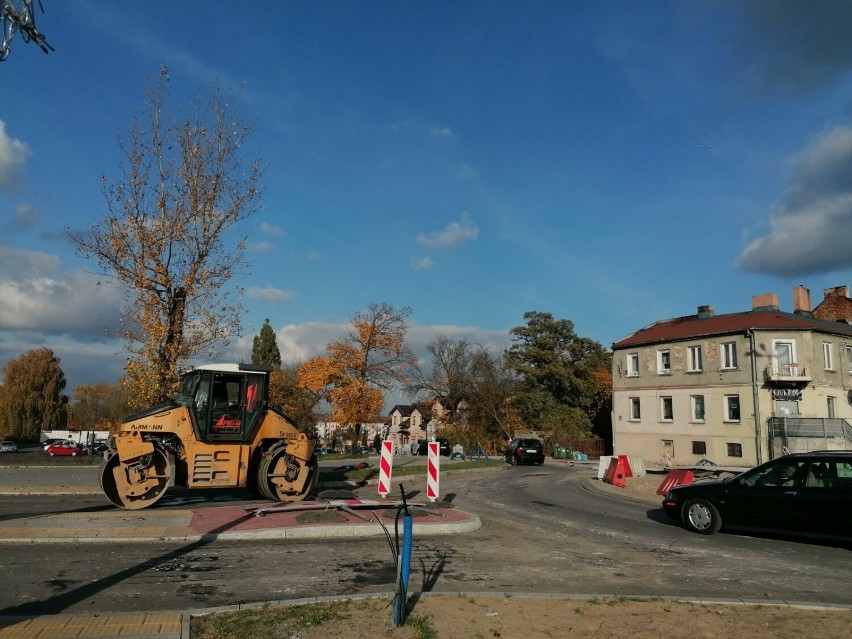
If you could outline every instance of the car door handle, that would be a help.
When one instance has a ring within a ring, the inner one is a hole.
[[[787,491],[783,494],[786,495],[792,495],[794,496],[798,494],[798,491]]]

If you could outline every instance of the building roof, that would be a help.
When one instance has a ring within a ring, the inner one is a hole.
[[[814,318],[807,314],[783,312],[772,308],[758,308],[751,311],[719,315],[701,316],[697,314],[655,322],[614,343],[612,347],[615,350],[649,344],[686,340],[719,335],[743,333],[749,329],[762,330],[777,330],[814,331],[852,337],[852,326],[846,323],[820,320]]]

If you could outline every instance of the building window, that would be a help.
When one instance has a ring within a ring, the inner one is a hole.
[[[638,421],[641,419],[640,402],[640,398],[636,397],[630,397],[630,420],[634,421]]]
[[[627,373],[628,377],[639,377],[639,353],[630,353],[627,357]]]
[[[734,342],[722,343],[723,353],[723,369],[737,369],[737,356],[736,343]]]
[[[852,374],[852,346],[845,346],[846,362],[846,368],[848,374]]]
[[[692,453],[695,455],[706,455],[706,442],[702,441],[692,441]]]
[[[705,410],[704,395],[696,395],[691,397],[692,413],[692,420],[702,422],[705,420]]]
[[[831,396],[827,396],[827,417],[833,420],[836,416],[835,411],[835,397]]]
[[[702,348],[699,344],[698,346],[692,346],[688,347],[689,363],[689,372],[698,372],[702,371]]]
[[[739,443],[727,443],[727,452],[729,457],[742,457],[742,445]]]
[[[833,353],[832,344],[828,342],[823,342],[823,352],[824,366],[825,370],[834,370],[833,357]]]
[[[725,422],[740,422],[740,406],[739,395],[725,395]]]
[[[773,370],[776,375],[783,376],[799,376],[798,366],[796,361],[795,342],[789,341],[773,340]]]
[[[671,374],[671,355],[668,349],[662,350],[657,350],[657,356],[658,374]]]
[[[661,421],[673,421],[673,404],[671,396],[665,396],[661,398]]]

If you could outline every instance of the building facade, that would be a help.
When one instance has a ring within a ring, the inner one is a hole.
[[[704,458],[722,466],[752,466],[792,450],[852,447],[852,327],[848,323],[816,319],[811,311],[809,290],[796,286],[793,313],[780,311],[776,294],[754,296],[751,311],[716,316],[712,306],[701,306],[695,315],[656,322],[613,344],[613,407],[612,420],[614,453],[642,457],[648,465],[691,465]]]

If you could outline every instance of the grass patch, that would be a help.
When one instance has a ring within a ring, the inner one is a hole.
[[[252,610],[247,610],[230,613],[217,613],[193,618],[191,626],[191,639],[221,639],[237,637],[250,637],[254,639],[278,639],[300,629],[316,627],[328,622],[348,619],[349,601],[340,601],[327,603],[298,605],[275,608],[268,606]]]
[[[428,617],[411,616],[406,619],[405,624],[406,626],[414,628],[417,632],[416,639],[437,639],[437,633],[432,626]]]
[[[368,468],[350,470],[320,469],[320,481],[330,482],[343,481],[360,482],[378,478],[379,466],[372,466]],[[502,461],[464,461],[441,464],[441,472],[486,468],[491,468],[502,466]],[[411,475],[423,475],[425,466],[401,466],[393,468],[393,478]]]

